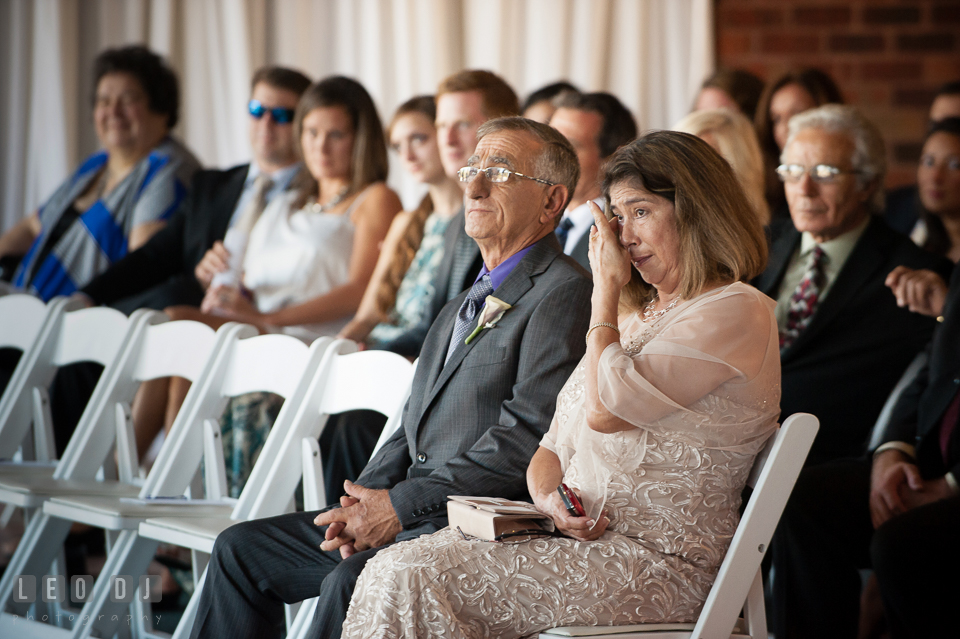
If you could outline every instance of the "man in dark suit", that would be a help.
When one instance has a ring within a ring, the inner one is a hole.
[[[954,270],[942,320],[928,348],[929,361],[896,402],[888,427],[871,458],[846,459],[804,470],[781,520],[774,545],[775,632],[777,637],[852,637],[857,635],[861,584],[859,569],[872,566],[877,576],[889,625],[894,637],[943,637],[956,635],[955,606],[960,594],[955,578],[960,571],[960,492],[956,483],[960,475],[960,428],[956,428],[960,411],[960,270]]]
[[[807,461],[808,465],[863,453],[871,429],[887,397],[908,364],[930,339],[936,321],[899,307],[884,282],[897,265],[948,273],[950,264],[919,249],[905,237],[890,230],[877,214],[882,208],[882,184],[885,171],[883,142],[875,126],[850,106],[827,105],[791,119],[790,137],[783,151],[781,171],[792,221],[773,225],[770,258],[766,271],[755,281],[758,288],[778,301],[776,314],[781,333],[782,388],[781,413],[810,412],[819,418],[821,426]]]
[[[549,124],[567,138],[576,150],[581,170],[578,186],[559,224],[556,232],[564,251],[585,268],[590,270],[588,255],[590,229],[593,225],[593,217],[589,204],[591,200],[604,207],[600,182],[600,169],[603,163],[620,147],[634,140],[637,135],[636,123],[628,109],[612,94],[599,92],[595,93],[564,93],[555,102],[556,110],[551,117]]]
[[[250,117],[250,139],[254,162],[224,170],[207,170],[196,173],[188,198],[166,226],[141,248],[131,253],[86,285],[80,292],[98,304],[110,304],[128,313],[140,307],[159,309],[176,305],[200,306],[205,290],[216,273],[227,269],[229,255],[222,242],[228,229],[253,207],[266,205],[272,197],[286,189],[300,169],[292,124],[294,111],[301,95],[310,84],[310,79],[297,71],[280,67],[264,67],[253,76],[251,100],[248,106]]]
[[[466,230],[479,244],[485,266],[471,287],[444,307],[426,338],[400,429],[371,460],[355,484],[347,483],[340,507],[318,513],[300,513],[233,526],[217,538],[193,633],[193,637],[280,636],[284,603],[321,595],[311,636],[338,637],[355,582],[366,561],[383,546],[438,530],[446,525],[446,496],[461,493],[526,499],[525,470],[551,420],[560,389],[585,351],[584,337],[589,319],[591,284],[585,272],[561,251],[553,231],[580,173],[572,147],[559,133],[545,125],[517,117],[491,121],[479,129],[479,142],[460,179],[466,183]],[[473,334],[488,293],[511,306],[495,326]]]

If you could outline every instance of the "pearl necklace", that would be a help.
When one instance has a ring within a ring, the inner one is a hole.
[[[311,207],[311,211],[315,213],[324,213],[340,204],[347,196],[349,187],[344,187],[334,198],[325,204],[321,204],[315,200]]]
[[[642,331],[638,338],[635,336],[626,342],[621,342],[621,345],[628,356],[634,356],[640,353],[646,344],[650,342],[659,332],[656,326],[660,319],[676,306],[682,300],[679,296],[666,307],[658,311],[654,310],[658,298],[654,298],[644,309],[641,315],[642,319],[649,327]]]

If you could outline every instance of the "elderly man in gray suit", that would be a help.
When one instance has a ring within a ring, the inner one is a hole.
[[[553,230],[577,184],[579,170],[575,152],[565,138],[548,126],[520,118],[503,118],[485,123],[478,132],[478,148],[458,175],[466,184],[465,201],[466,231],[478,244],[485,264],[473,286],[446,304],[427,336],[400,429],[371,460],[355,484],[347,483],[339,506],[318,513],[297,513],[233,526],[217,538],[192,637],[279,637],[283,627],[283,604],[321,595],[311,637],[338,637],[355,582],[366,561],[384,546],[446,527],[447,495],[468,494],[527,499],[525,470],[552,418],[558,393],[585,351],[584,337],[589,320],[591,284],[584,270],[562,252]],[[494,327],[476,330],[482,309],[500,302],[510,305]]]

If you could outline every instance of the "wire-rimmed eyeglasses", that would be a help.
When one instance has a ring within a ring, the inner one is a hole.
[[[808,173],[814,182],[826,184],[833,183],[839,175],[848,174],[856,174],[860,172],[856,171],[846,171],[832,165],[824,164],[818,164],[808,168],[799,164],[782,164],[777,167],[776,171],[781,181],[794,183],[802,179],[804,174]]]
[[[471,182],[479,173],[483,173],[490,182],[495,183],[503,183],[507,181],[511,175],[530,180],[551,186],[557,183],[539,178],[526,175],[501,167],[489,167],[485,169],[481,169],[474,167],[464,167],[458,170],[458,177],[461,182]]]

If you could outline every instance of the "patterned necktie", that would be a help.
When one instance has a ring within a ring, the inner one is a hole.
[[[561,221],[557,228],[554,230],[562,249],[565,249],[566,244],[570,231],[574,225],[573,221],[569,218],[565,217]]]
[[[494,291],[489,274],[485,274],[481,279],[476,282],[470,290],[466,298],[460,307],[445,361],[445,364],[456,349],[465,339],[469,332],[474,328],[473,323],[485,301],[486,297]]]
[[[253,193],[249,203],[240,216],[234,228],[249,235],[266,206],[266,196],[273,185],[273,181],[267,174],[259,173],[255,179]]]
[[[812,251],[804,274],[797,288],[791,297],[785,328],[780,335],[780,347],[781,351],[789,347],[809,324],[817,308],[822,291],[826,283],[824,267],[828,259],[821,247],[817,244]]]

